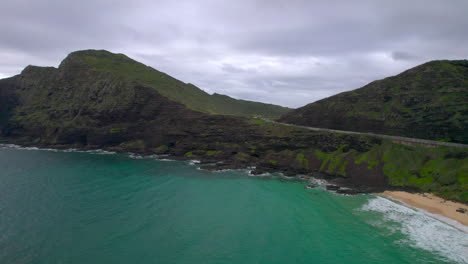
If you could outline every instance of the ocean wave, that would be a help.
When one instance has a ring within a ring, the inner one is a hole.
[[[189,165],[194,165],[199,164],[202,162],[199,160],[189,160]]]
[[[223,169],[219,169],[213,170],[210,172],[217,173],[234,172],[238,172],[247,174],[248,176],[255,177],[260,177],[271,176],[274,174],[270,173],[257,174],[252,174],[252,171],[256,168],[253,166],[248,166],[250,167],[242,168]],[[201,170],[203,170],[203,167],[200,167]]]
[[[10,148],[22,150],[41,150],[57,152],[61,150],[49,148],[30,147],[26,147],[13,144],[0,144],[0,148]]]
[[[10,148],[22,150],[38,150],[42,151],[63,152],[75,152],[88,153],[102,155],[109,155],[116,154],[116,152],[108,151],[100,149],[91,150],[87,150],[85,151],[72,148],[68,149],[61,149],[47,148],[33,147],[29,147],[21,146],[13,144],[0,144],[0,148]]]
[[[328,181],[327,181],[323,179],[319,179],[311,177],[309,180],[309,183],[314,184],[321,186],[324,186],[329,184]]]
[[[116,154],[116,152],[103,150],[101,149],[95,149],[97,150],[93,150],[85,151],[85,152],[93,154],[102,155],[109,155]]]
[[[244,170],[238,169],[219,169],[217,170],[213,170],[212,172],[216,173],[231,172],[239,172]]]
[[[464,232],[466,227],[462,225],[456,228],[452,226],[435,219],[421,210],[413,209],[381,197],[377,197],[369,200],[361,209],[364,211],[372,211],[382,213],[384,217],[384,223],[371,223],[377,225],[385,225],[387,221],[400,223],[399,231],[408,236],[407,239],[400,242],[408,244],[414,247],[430,251],[438,254],[452,261],[459,263],[468,263],[468,234]]]
[[[128,157],[132,159],[158,159],[158,155],[142,155],[134,153],[128,153]]]
[[[270,173],[252,174],[252,171],[247,171],[248,176],[255,177],[265,177],[272,176],[272,174]]]
[[[13,144],[0,144],[0,148],[20,148],[21,146]]]
[[[68,152],[66,153],[73,152],[83,152],[78,150],[78,149],[71,148],[69,149],[65,149],[61,151],[64,152]]]
[[[160,161],[177,161],[175,160],[163,158],[160,158],[160,159],[157,160]]]

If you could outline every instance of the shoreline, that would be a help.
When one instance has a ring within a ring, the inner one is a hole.
[[[461,230],[468,234],[468,205],[461,203],[447,200],[430,193],[412,193],[405,191],[392,191],[383,189],[379,191],[373,190],[368,190],[363,193],[375,193],[390,199],[398,201],[409,207],[420,209],[427,215]],[[0,142],[0,146],[17,148],[71,152],[97,152],[97,154],[106,154],[127,153],[130,158],[139,158],[160,156],[160,160],[165,161],[168,156],[169,160],[180,161],[187,161],[194,165],[200,163],[205,163],[199,160],[192,163],[192,160],[185,157],[178,157],[169,155],[163,155],[125,151],[111,148],[99,148],[87,147],[67,146],[63,145],[59,146],[50,146],[47,148],[44,146],[32,144],[22,145],[17,142]],[[218,170],[208,169],[208,171],[241,170],[249,169],[249,167],[241,168],[233,166]],[[466,209],[465,214],[455,211],[460,208]],[[265,173],[281,173],[284,177],[291,178],[280,171],[279,171]],[[249,172],[249,176],[262,176],[262,174],[257,175]],[[332,183],[342,187],[342,183],[335,183],[332,181]],[[291,177],[295,178],[298,174]]]
[[[465,233],[468,228],[468,206],[463,204],[443,199],[433,194],[429,193],[412,193],[401,191],[384,191],[381,195],[385,197],[399,201],[410,207],[421,209],[429,214],[428,215],[455,227],[452,222],[446,220],[452,220],[462,226]],[[462,213],[455,211],[460,208],[467,210],[465,213]]]

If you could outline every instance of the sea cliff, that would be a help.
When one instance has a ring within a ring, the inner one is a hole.
[[[20,75],[0,80],[0,128],[3,141],[17,144],[59,148],[106,149],[115,151],[165,155],[178,159],[196,159],[208,164],[203,168],[212,170],[238,168],[252,168],[252,173],[281,172],[285,175],[304,178],[311,177],[325,178],[336,184],[353,188],[353,193],[389,190],[424,191],[434,193],[445,198],[468,203],[468,150],[463,148],[407,146],[371,136],[312,131],[305,129],[267,122],[261,119],[240,115],[211,114],[194,108],[162,92],[147,82],[121,74],[126,68],[105,70],[89,63],[89,58],[83,59],[75,53],[64,60],[58,68],[27,66]],[[173,88],[172,93],[183,93],[183,89]],[[121,56],[116,54],[118,63]]]

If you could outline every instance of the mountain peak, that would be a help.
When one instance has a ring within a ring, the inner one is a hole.
[[[63,60],[59,67],[60,71],[71,72],[76,72],[82,70],[90,70],[100,72],[104,72],[115,75],[143,86],[155,88],[159,93],[173,101],[181,103],[191,109],[206,113],[248,116],[263,116],[271,118],[276,118],[290,110],[284,107],[249,101],[239,100],[225,96],[212,96],[199,88],[192,84],[188,84],[133,59],[123,54],[113,53],[106,50],[96,50],[91,49],[72,52]]]
[[[105,50],[88,49],[86,50],[80,50],[72,52],[67,56],[82,57],[87,57],[106,58],[115,58],[115,59],[124,57],[130,59],[126,55],[119,53],[113,53],[109,51]]]
[[[75,51],[69,54],[60,64],[59,68],[65,67],[70,64],[74,65],[79,64],[83,66],[85,65],[89,66],[93,68],[105,70],[106,66],[118,65],[127,64],[139,64],[138,62],[130,58],[123,54],[117,53],[113,53],[106,50],[97,50],[90,49],[84,50]]]

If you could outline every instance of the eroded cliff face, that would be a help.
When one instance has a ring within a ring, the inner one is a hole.
[[[353,131],[367,132],[427,139],[449,141],[463,143],[468,143],[468,111],[466,107],[468,103],[468,61],[433,61],[408,70],[398,75],[373,82],[361,88],[348,92],[341,93],[305,106],[285,114],[280,120],[283,122],[316,127]]]
[[[46,144],[70,144],[103,146],[117,144],[138,138],[144,138],[157,144],[157,138],[180,135],[199,128],[198,122],[193,123],[187,120],[203,120],[201,116],[208,116],[188,109],[183,105],[169,100],[161,95],[153,88],[141,86],[125,79],[109,73],[95,71],[69,58],[63,62],[58,69],[29,66],[19,75],[1,82],[2,91],[4,91],[3,101],[11,101],[10,106],[15,106],[15,110],[8,123],[3,126],[2,133],[7,136],[20,138],[37,143]],[[233,122],[238,119],[232,118]]]
[[[0,81],[0,107],[1,113],[0,126],[3,136],[8,142],[49,147],[102,148],[117,151],[127,151],[145,154],[162,154],[181,159],[198,159],[206,163],[213,162],[218,163],[205,169],[219,169],[255,167],[252,173],[281,172],[289,176],[306,175],[326,178],[362,191],[370,191],[408,187],[438,192],[445,197],[461,201],[468,201],[467,184],[467,156],[464,150],[442,148],[428,150],[424,148],[403,146],[370,137],[317,132],[240,117],[208,114],[188,109],[185,105],[175,102],[160,94],[152,87],[148,87],[109,72],[97,71],[70,56],[57,68],[47,68],[28,66],[20,75]]]
[[[314,148],[325,153],[336,151],[345,144],[347,150],[362,152],[368,150],[372,144],[380,142],[371,139],[330,134],[313,133],[309,131],[267,124],[262,121],[233,116],[211,115],[191,110],[179,103],[169,100],[151,87],[145,87],[113,74],[94,70],[69,56],[57,69],[28,66],[20,75],[0,81],[0,101],[9,103],[3,104],[2,112],[5,116],[2,128],[2,135],[18,142],[47,146],[70,146],[90,148],[109,148],[120,151],[167,154],[178,157],[191,158],[197,157],[206,161],[225,161],[217,167],[239,167],[259,166],[259,170],[281,170],[290,174],[299,172],[306,173],[320,169],[319,163],[313,155],[305,154],[304,160],[311,159],[310,165],[295,159],[301,151]],[[380,176],[379,185],[384,184]],[[373,179],[367,183],[373,185]]]

